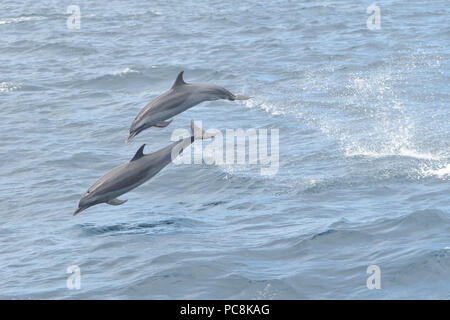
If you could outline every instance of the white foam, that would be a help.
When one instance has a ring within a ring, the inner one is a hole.
[[[22,86],[18,85],[17,85],[11,82],[0,82],[0,92],[8,92],[16,90],[20,88]]]
[[[420,152],[416,150],[403,147],[397,150],[393,149],[369,150],[360,147],[356,147],[345,146],[345,155],[348,157],[362,156],[372,158],[376,158],[391,157],[395,156],[400,157],[406,157],[413,158],[421,160],[430,160],[437,161],[442,160],[442,156],[437,155],[425,152]]]
[[[5,24],[17,23],[26,21],[37,20],[41,20],[45,19],[45,17],[39,16],[21,16],[23,17],[11,18],[7,18],[3,20],[0,20],[0,25]]]
[[[134,70],[130,68],[126,68],[121,71],[113,73],[113,75],[120,75],[120,76],[130,73],[139,73],[139,71]]]
[[[423,177],[434,176],[438,178],[446,180],[450,178],[450,163],[447,163],[447,164],[439,168],[423,168],[419,171]]]
[[[270,114],[274,115],[278,115],[285,114],[285,112],[281,110],[278,109],[278,107],[270,103],[262,101],[261,99],[254,98],[247,100],[243,101],[243,103],[246,107],[251,109],[255,108],[259,108]]]

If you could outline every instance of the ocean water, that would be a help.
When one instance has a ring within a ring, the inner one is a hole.
[[[5,1],[0,12],[0,129],[1,133],[0,202],[0,298],[9,299],[208,299],[375,299],[450,298],[450,48],[449,1],[379,1],[381,29],[371,30],[365,24],[370,15],[366,11],[373,1],[122,1]],[[121,197],[129,201],[121,206],[97,205],[72,218],[80,197],[95,180],[114,167],[129,160],[144,142],[148,153],[168,145],[174,129],[188,128],[190,119],[202,120],[204,128],[279,129],[279,170],[272,176],[261,175],[258,165],[170,165],[144,185]],[[253,98],[242,102],[217,101],[204,103],[178,115],[167,129],[152,128],[140,134],[129,145],[124,143],[131,121],[146,103],[169,88],[182,69],[187,82],[210,82]],[[78,265],[81,275],[80,289],[69,289],[67,268]],[[68,5],[80,6],[80,29],[68,28]],[[378,266],[381,289],[368,289],[368,266]]]

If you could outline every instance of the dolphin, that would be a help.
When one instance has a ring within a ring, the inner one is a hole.
[[[177,77],[173,85],[170,89],[153,100],[144,107],[138,114],[132,123],[129,132],[129,136],[125,141],[127,143],[142,131],[153,126],[156,127],[167,127],[173,120],[165,121],[182,112],[202,102],[223,99],[227,99],[232,101],[237,100],[246,100],[250,97],[238,94],[234,94],[222,87],[213,84],[199,83],[186,83],[183,78],[184,71],[181,71]]]
[[[144,155],[143,151],[145,144],[140,147],[130,162],[121,165],[111,170],[94,183],[84,194],[80,200],[77,209],[73,214],[73,216],[90,207],[98,204],[105,203],[116,206],[124,203],[128,200],[120,200],[116,198],[141,185],[153,177],[165,167],[188,147],[197,139],[207,139],[214,136],[206,133],[200,129],[191,120],[191,128],[192,136],[177,141],[164,148],[152,153]]]

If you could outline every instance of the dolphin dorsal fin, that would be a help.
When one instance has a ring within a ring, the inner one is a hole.
[[[183,78],[183,75],[184,71],[181,71],[177,77],[177,78],[174,83],[172,87],[172,89],[176,88],[176,87],[186,84],[186,83]]]
[[[145,144],[143,144],[137,151],[133,158],[132,158],[130,162],[137,160],[144,156],[143,151],[143,150],[145,146]]]

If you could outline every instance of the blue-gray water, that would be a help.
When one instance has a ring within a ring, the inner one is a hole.
[[[381,9],[381,30],[368,30],[366,9],[373,1],[117,1],[3,1],[0,11],[0,120],[2,165],[0,169],[0,298],[224,298],[272,299],[319,298],[369,299],[450,298],[450,141],[449,82],[450,31],[448,1],[377,1]],[[263,177],[253,165],[170,165],[148,183],[120,197],[129,201],[121,206],[97,205],[72,218],[82,193],[98,178],[117,165],[129,161],[142,142],[147,144],[146,153],[168,145],[174,128],[188,128],[190,119],[202,120],[205,128],[278,128],[280,132],[280,168],[276,175]],[[243,102],[218,101],[201,104],[176,117],[170,127],[145,131],[129,144],[124,143],[131,121],[145,104],[168,88],[182,69],[188,82],[211,82],[254,98]],[[67,29],[67,5],[78,4],[81,10],[81,29]],[[80,290],[66,288],[67,268],[77,264],[82,271]],[[381,289],[368,290],[366,268],[376,264],[381,269]]]

